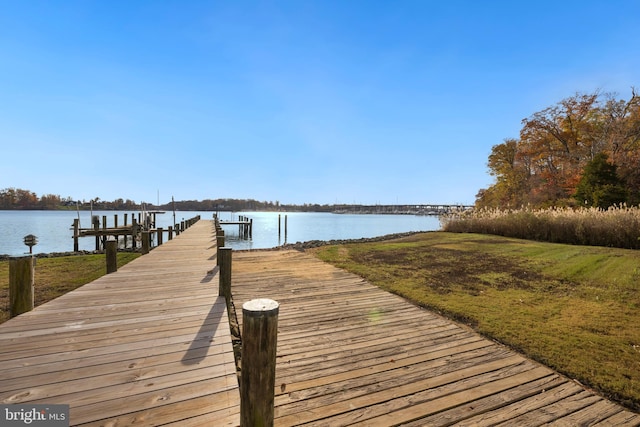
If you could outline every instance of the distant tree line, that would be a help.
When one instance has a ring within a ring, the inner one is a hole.
[[[630,205],[640,204],[640,97],[633,87],[630,100],[617,99],[614,94],[576,94],[523,120],[519,138],[509,139],[493,147],[488,159],[489,173],[495,177],[495,183],[488,188],[480,190],[476,197],[476,207],[516,208],[521,207],[581,206],[605,208],[615,204],[626,203]]]
[[[282,204],[278,201],[259,201],[251,199],[214,199],[177,201],[157,206],[149,203],[137,203],[132,200],[119,198],[113,201],[102,200],[98,197],[88,200],[75,200],[70,197],[63,198],[58,195],[48,194],[39,197],[33,191],[15,188],[0,189],[0,210],[36,210],[83,209],[116,210],[140,210],[144,204],[146,209],[158,209],[170,211],[174,209],[182,211],[230,211],[234,212],[243,211],[290,211],[313,212],[329,212],[335,210],[335,205],[305,204],[301,205],[289,204]]]
[[[282,204],[278,201],[259,201],[252,199],[237,199],[226,198],[222,199],[207,199],[200,201],[196,200],[178,201],[174,203],[169,203],[159,206],[160,209],[167,210],[172,210],[174,205],[176,210],[189,211],[229,211],[233,212],[244,211],[288,211],[311,212],[329,212],[334,210],[334,205],[305,204],[301,205],[291,204]]]
[[[88,201],[84,200],[75,200],[70,197],[64,198],[58,195],[50,194],[46,194],[39,197],[33,191],[16,188],[5,188],[0,191],[0,209],[5,210],[46,210],[73,209],[78,207],[82,209],[92,206],[96,209],[113,210],[124,210],[137,209],[139,205],[131,200],[117,199],[113,201],[104,201],[97,197]]]

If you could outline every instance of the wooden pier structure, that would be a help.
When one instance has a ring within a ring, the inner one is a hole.
[[[162,245],[165,231],[169,240],[176,236],[195,223],[200,219],[200,215],[187,220],[183,220],[165,229],[161,227],[156,227],[156,213],[152,212],[145,219],[140,212],[137,219],[136,221],[135,215],[131,213],[131,224],[128,224],[128,216],[124,213],[124,224],[119,226],[118,215],[114,214],[113,224],[108,227],[107,220],[107,216],[103,215],[101,224],[99,216],[92,216],[92,228],[80,228],[80,224],[79,219],[75,219],[72,225],[74,244],[74,252],[79,251],[79,238],[92,236],[95,237],[95,250],[100,250],[105,247],[105,243],[108,238],[112,238],[117,241],[119,237],[123,237],[123,247],[127,247],[128,238],[130,238],[132,248],[135,249],[137,245],[136,240],[139,240],[147,253],[150,248],[153,236],[156,236],[157,245]]]
[[[216,247],[212,221],[199,221],[171,241],[109,274],[0,325],[0,403],[70,404],[71,425],[105,426],[156,425],[196,426],[203,425],[237,425],[239,421],[239,401],[238,384],[225,300],[219,296],[215,265]]]
[[[461,326],[375,287],[359,277],[336,268],[300,251],[234,251],[231,290],[235,308],[253,298],[269,298],[279,302],[275,399],[275,426],[512,425],[640,425],[640,416],[609,401],[565,377]],[[0,325],[0,403],[70,404],[71,425],[121,426],[136,425],[221,426],[239,424],[239,389],[226,303],[218,294],[219,269],[216,265],[216,237],[213,221],[199,221],[179,236],[108,275]]]
[[[243,216],[239,216],[238,220],[227,220],[223,221],[218,219],[218,223],[220,226],[227,225],[238,225],[238,234],[240,238],[252,238],[253,226],[253,219]]]

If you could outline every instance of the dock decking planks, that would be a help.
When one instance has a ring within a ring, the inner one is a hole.
[[[362,279],[297,251],[242,251],[233,253],[232,294],[240,323],[242,302],[259,297],[275,298],[280,304],[276,388],[276,425],[340,426],[441,425],[640,425],[640,416],[608,401],[572,381],[469,330],[373,286]],[[225,303],[219,296],[215,265],[215,237],[211,221],[200,221],[177,237],[118,270],[0,326],[0,403],[65,403],[71,405],[71,424],[91,426],[165,425],[186,426],[231,426],[239,424],[239,395]]]
[[[215,234],[212,221],[199,221],[179,236],[108,275],[0,325],[0,403],[58,403],[70,405],[71,425],[106,425],[113,426],[174,424],[179,425],[239,425],[239,392],[225,301],[218,294],[218,281],[215,275]]]
[[[399,297],[385,292],[356,276],[328,265],[307,254],[293,251],[255,251],[233,253],[232,293],[240,324],[242,303],[253,298],[272,298],[280,303],[279,327],[276,377],[275,426],[333,426],[448,425],[539,425],[548,423],[560,425],[640,425],[640,416],[593,393],[555,372],[442,317],[413,305]]]

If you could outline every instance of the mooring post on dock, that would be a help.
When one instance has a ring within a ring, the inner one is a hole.
[[[173,238],[173,228],[174,227],[170,226],[168,228],[168,240],[172,240]]]
[[[249,238],[252,239],[253,220],[254,219],[250,219],[249,232]]]
[[[158,227],[160,228],[157,228],[157,245],[160,246],[163,244],[163,234],[164,230],[162,227]]]
[[[74,252],[78,252],[79,250],[79,220],[77,217],[73,222],[73,230],[74,248]]]
[[[98,234],[98,232],[100,225],[100,221],[99,216],[95,215],[93,216],[92,217],[92,222],[93,228],[96,234],[95,237],[95,249],[96,251],[100,250],[100,238]]]
[[[217,256],[217,265],[220,265],[220,249],[225,246],[225,235],[224,230],[220,229],[218,229],[216,235]]]
[[[10,317],[14,317],[20,314],[33,310],[34,306],[34,271],[35,259],[33,256],[13,258],[9,262],[9,287]]]
[[[117,271],[117,240],[110,238],[106,241],[105,247],[106,261],[106,266],[107,274],[109,274]]]
[[[279,306],[278,302],[270,299],[254,299],[243,304],[242,359],[240,416],[240,426],[273,426],[274,420],[275,370],[276,363],[277,329]]]
[[[218,247],[218,256],[217,256],[219,268],[219,296],[224,296],[227,302],[230,302],[231,292],[231,285],[232,263],[232,248],[228,247]]]
[[[148,254],[150,251],[150,232],[145,230],[144,232],[143,230],[141,234],[142,238],[142,254]]]
[[[131,230],[132,242],[132,249],[135,250],[136,248],[136,238],[138,231],[138,224],[133,214],[132,215],[132,226]]]

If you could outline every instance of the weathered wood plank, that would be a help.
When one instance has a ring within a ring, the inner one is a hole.
[[[104,425],[159,424],[194,425],[191,419],[220,420],[223,425],[237,425],[239,421],[239,396],[236,370],[225,300],[217,296],[217,283],[212,268],[215,251],[211,248],[212,222],[202,222],[194,225],[175,239],[114,272],[0,326],[0,403],[62,403],[71,405],[71,424]]]
[[[593,405],[602,400],[602,398],[581,388],[579,391],[553,403],[528,412],[498,425],[503,426],[541,424],[547,424],[564,417],[589,406]]]
[[[449,425],[455,420],[457,426],[470,426],[495,425],[491,422],[486,423],[487,415],[497,412],[503,418],[515,416],[511,411],[505,410],[505,407],[508,402],[513,402],[510,406],[516,414],[520,406],[518,403],[526,399],[540,394],[566,383],[567,379],[557,376],[550,376],[535,381],[529,382],[505,391],[501,393],[492,395],[473,401],[465,402],[464,404],[431,416],[421,418],[415,421],[404,424],[404,427],[415,427],[429,425]]]
[[[552,426],[573,425],[591,425],[609,418],[622,411],[621,408],[606,401],[600,400],[589,406],[570,414],[563,416],[548,424]]]
[[[514,419],[523,414],[551,405],[560,400],[567,398],[572,395],[582,391],[582,389],[573,382],[563,377],[557,376],[549,379],[539,391],[529,396],[526,394],[519,396],[519,399],[511,399],[503,395],[492,396],[488,399],[497,400],[502,400],[502,406],[493,409],[479,415],[475,415],[468,419],[460,420],[457,424],[461,426],[494,426],[503,423],[506,425],[513,425]],[[428,423],[432,418],[425,418],[423,422]],[[449,414],[445,412],[437,416],[445,416]],[[467,406],[476,404],[470,402]],[[419,420],[415,425],[421,425]],[[534,387],[537,385],[532,383]],[[529,388],[527,384],[525,388]]]
[[[639,425],[640,417],[588,391],[566,378],[474,333],[470,330],[383,291],[360,278],[325,264],[305,253],[290,251],[234,252],[232,288],[236,308],[249,299],[265,297],[280,302],[275,398],[275,425],[357,425],[523,425],[556,424]],[[239,425],[239,395],[225,304],[217,299],[218,285],[215,269],[215,237],[212,224],[201,221],[173,240],[111,274],[0,326],[0,401],[71,403],[72,425]]]
[[[287,393],[288,403],[283,399],[279,399],[279,415],[283,416],[300,412],[304,412],[307,406],[328,407],[337,403],[348,401],[351,406],[356,398],[365,398],[368,402],[383,401],[390,396],[396,397],[406,393],[410,394],[419,391],[440,386],[449,382],[453,371],[458,371],[459,374],[472,376],[477,375],[495,367],[496,357],[490,353],[467,355],[460,355],[456,357],[439,359],[413,366],[410,370],[400,366],[383,372],[375,372],[369,375],[352,378],[340,382],[308,387],[298,392]],[[509,362],[506,357],[500,361],[508,366]],[[333,393],[321,394],[319,390],[326,392],[333,389]],[[519,358],[513,362],[520,362]],[[378,392],[378,396],[371,395]]]
[[[636,426],[640,425],[640,415],[636,414],[626,411],[616,413],[608,418],[601,421],[593,424],[593,426],[605,427],[626,426]]]

